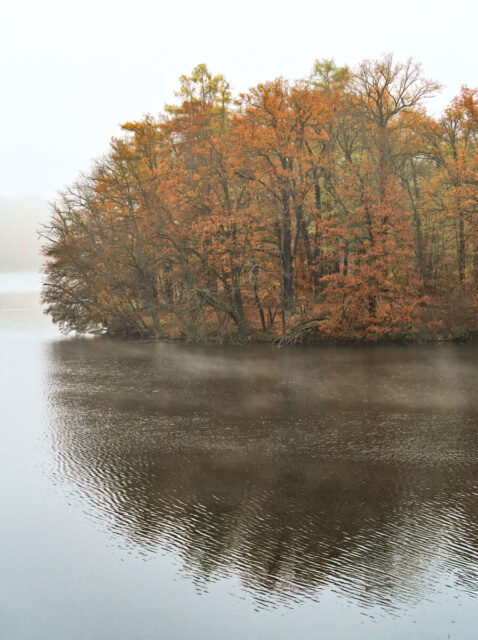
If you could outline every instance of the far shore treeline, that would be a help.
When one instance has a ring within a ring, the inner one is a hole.
[[[163,115],[124,124],[122,137],[112,139],[110,152],[53,203],[51,220],[42,231],[45,257],[43,299],[52,318],[65,330],[129,337],[184,339],[194,341],[301,341],[466,340],[478,334],[478,90],[464,87],[439,118],[426,112],[426,100],[439,92],[439,84],[424,77],[419,63],[398,63],[389,54],[378,61],[365,61],[356,68],[338,67],[331,60],[317,61],[309,78],[292,82],[281,78],[261,84],[234,99],[227,81],[201,65],[180,79],[179,104],[167,106]]]

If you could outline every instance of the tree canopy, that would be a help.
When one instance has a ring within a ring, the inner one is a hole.
[[[478,90],[464,87],[439,119],[429,116],[424,105],[440,89],[411,59],[401,64],[388,55],[377,61],[363,61],[357,68],[339,67],[331,60],[316,61],[309,77],[294,82],[281,78],[260,84],[233,99],[231,87],[222,75],[213,75],[203,63],[179,80],[178,104],[165,106],[165,114],[123,124],[123,135],[112,140],[109,153],[96,162],[92,170],[64,192],[52,206],[51,220],[43,230],[46,280],[42,294],[49,314],[65,330],[124,336],[200,340],[354,340],[464,339],[478,333]]]

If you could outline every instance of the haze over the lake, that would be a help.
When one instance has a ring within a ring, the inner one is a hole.
[[[354,65],[392,51],[396,60],[422,62],[424,75],[444,85],[441,94],[427,103],[431,113],[438,115],[463,86],[476,87],[477,0],[404,0],[399,3],[304,0],[193,1],[131,0],[19,0],[3,5],[0,23],[1,114],[0,184],[0,640],[289,640],[294,639],[475,640],[478,596],[478,344],[319,346],[276,349],[268,345],[202,345],[63,336],[40,304],[40,230],[59,191],[90,170],[94,159],[108,153],[110,138],[119,135],[121,123],[160,113],[178,88],[178,77],[202,63],[231,82],[233,95],[278,76],[293,79],[307,77],[316,59],[334,59],[338,65]],[[175,215],[170,226],[183,230]],[[66,274],[67,287],[78,281]]]

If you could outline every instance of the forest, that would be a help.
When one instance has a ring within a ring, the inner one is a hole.
[[[112,139],[109,152],[51,205],[51,219],[42,230],[45,279],[42,296],[48,313],[63,330],[131,338],[232,342],[263,341],[283,344],[316,341],[343,342],[468,340],[478,336],[478,90],[464,86],[438,118],[426,110],[427,101],[440,91],[440,84],[427,78],[415,61],[397,62],[390,53],[375,61],[366,60],[353,68],[337,66],[332,60],[317,60],[309,77],[292,82],[280,77],[234,97],[229,82],[201,64],[179,80],[176,104],[166,105],[161,115],[123,124],[121,136]]]

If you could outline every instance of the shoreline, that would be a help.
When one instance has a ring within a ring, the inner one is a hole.
[[[113,341],[128,344],[178,344],[192,346],[220,346],[243,347],[259,345],[269,346],[277,348],[312,347],[345,347],[350,348],[390,346],[412,347],[417,346],[468,345],[472,346],[478,344],[478,336],[472,336],[465,338],[413,339],[365,340],[311,340],[281,343],[280,338],[268,339],[253,339],[235,340],[215,338],[203,340],[194,340],[189,338],[171,337],[146,337],[124,336],[104,334],[81,334],[73,331],[61,335],[81,339],[91,339],[105,341]]]

